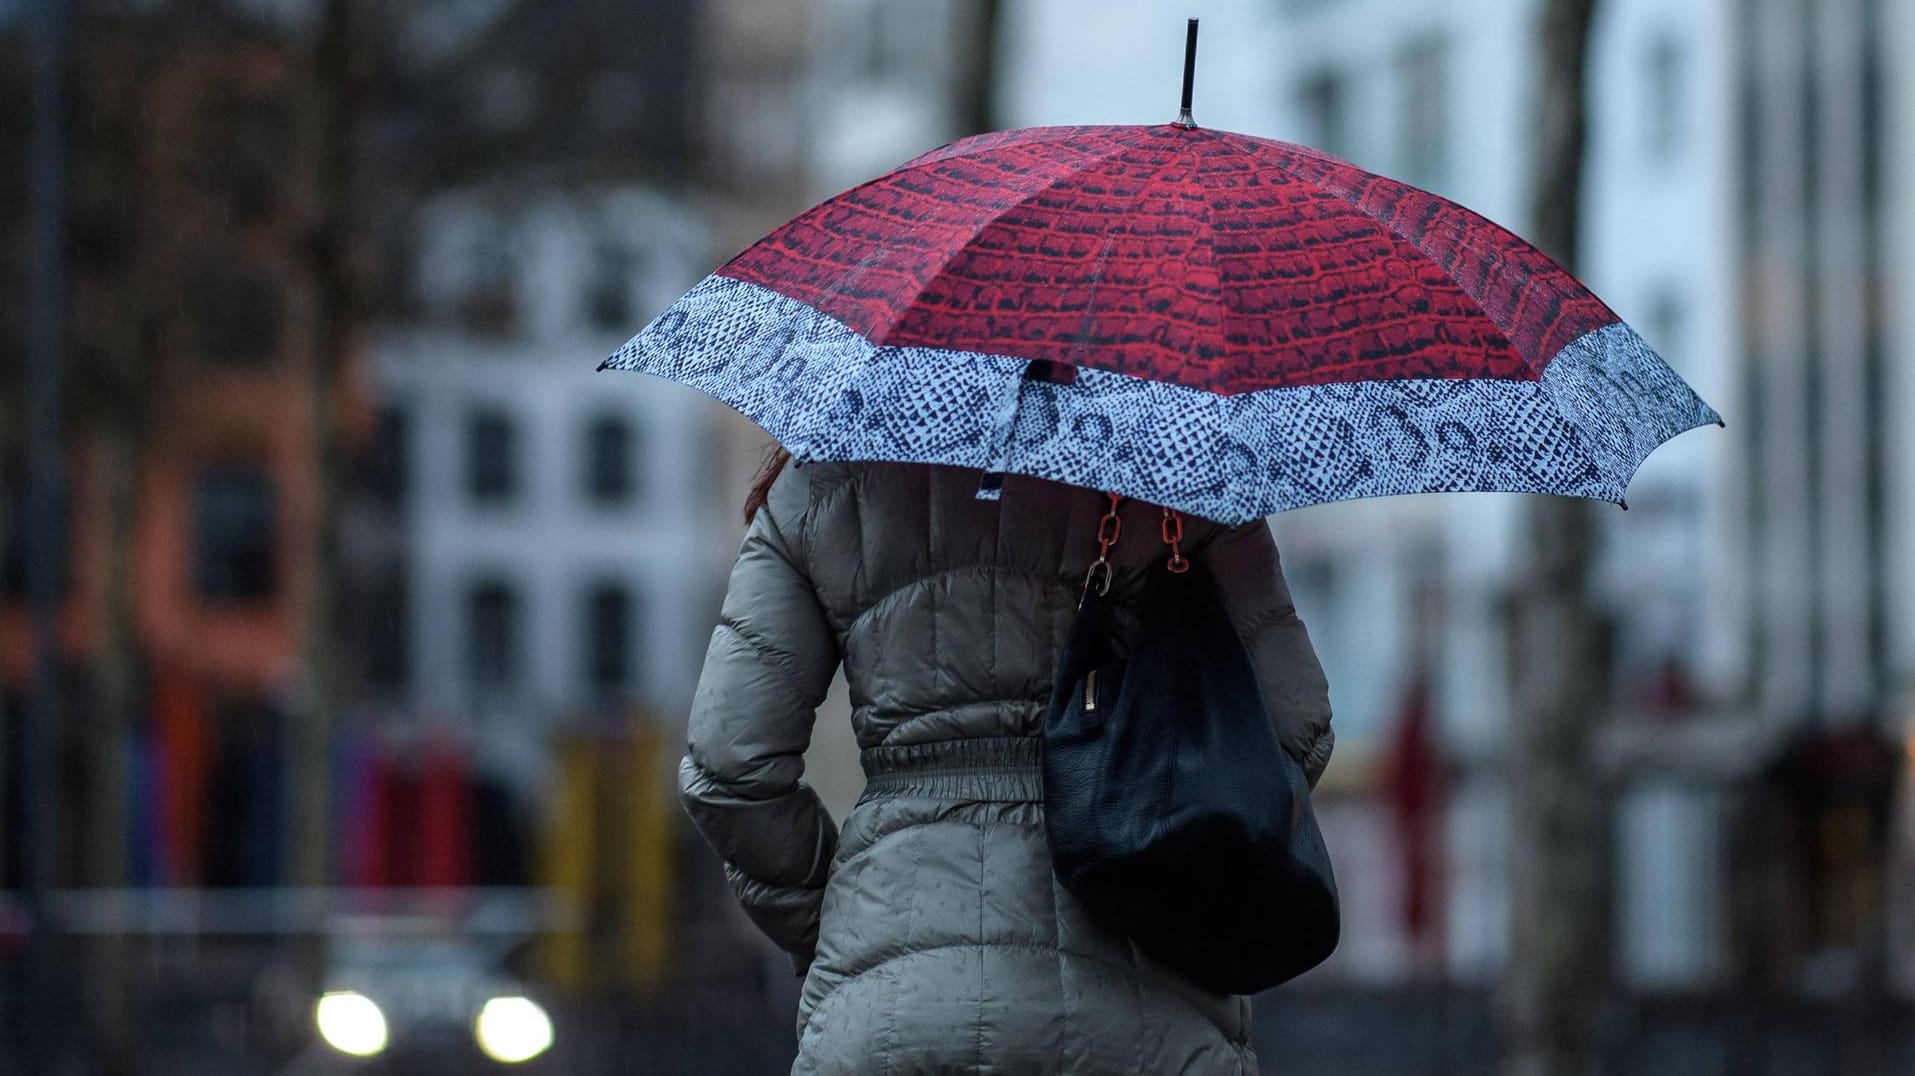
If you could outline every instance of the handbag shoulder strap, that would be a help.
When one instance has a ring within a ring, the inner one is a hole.
[[[1174,574],[1181,574],[1189,570],[1190,562],[1182,553],[1180,547],[1184,532],[1184,522],[1181,513],[1166,507],[1162,511],[1161,538],[1171,552],[1165,567]]]
[[[1122,531],[1122,521],[1119,510],[1124,498],[1116,493],[1105,493],[1109,503],[1097,527],[1098,556],[1087,571],[1079,601],[1080,608],[1093,591],[1100,597],[1108,593],[1111,584],[1113,571],[1108,555],[1119,541]]]
[[[1087,571],[1080,597],[1080,606],[1093,590],[1100,596],[1107,594],[1112,581],[1113,568],[1109,559],[1110,551],[1117,545],[1122,533],[1122,520],[1119,510],[1125,498],[1121,495],[1107,492],[1108,504],[1097,528],[1098,556]],[[1163,544],[1171,551],[1165,567],[1173,574],[1181,574],[1189,570],[1192,562],[1181,552],[1181,543],[1184,537],[1184,521],[1180,512],[1166,507],[1162,509],[1160,534]]]

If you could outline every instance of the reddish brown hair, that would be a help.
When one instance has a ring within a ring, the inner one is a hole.
[[[767,501],[771,487],[791,458],[790,453],[777,443],[773,443],[767,449],[749,488],[748,494],[743,506],[744,521],[749,526],[758,511]]]

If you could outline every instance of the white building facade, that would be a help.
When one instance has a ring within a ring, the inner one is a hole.
[[[1308,143],[1452,198],[1521,233],[1525,228],[1535,5],[1531,0],[1300,0],[1179,4],[1028,0],[1008,5],[1004,78],[1008,123],[1159,123],[1174,116],[1184,15],[1203,18],[1194,108],[1198,123]],[[1323,976],[1387,984],[1427,969],[1400,922],[1401,848],[1380,796],[1380,773],[1421,661],[1426,662],[1447,765],[1441,965],[1451,977],[1488,982],[1507,950],[1507,799],[1502,746],[1509,717],[1505,612],[1523,561],[1522,498],[1494,494],[1398,498],[1310,508],[1275,519],[1288,579],[1329,674],[1340,740],[1319,806],[1345,881],[1345,943]],[[1734,213],[1726,205],[1734,155],[1727,3],[1618,0],[1603,5],[1592,53],[1592,121],[1581,275],[1634,326],[1735,423]],[[1749,659],[1740,647],[1744,573],[1732,559],[1739,522],[1730,440],[1714,430],[1690,433],[1653,456],[1631,490],[1631,511],[1610,516],[1601,584],[1619,611],[1619,683],[1694,684],[1693,699],[1619,698],[1623,714],[1670,705],[1692,717],[1708,700],[1732,697]],[[1639,984],[1676,986],[1720,972],[1718,807],[1709,791],[1652,784],[1628,791],[1616,817],[1619,935],[1623,968]]]
[[[969,132],[962,128],[962,94],[970,52],[980,28],[977,0],[920,0],[907,4],[889,0],[814,0],[804,43],[804,67],[792,90],[802,112],[805,137],[798,172],[805,203],[811,204],[886,172],[917,155]],[[850,727],[848,694],[844,679],[837,677],[820,713],[806,757],[806,778],[836,818],[843,819],[859,797],[865,780]],[[755,442],[763,437],[755,428],[744,433]]]
[[[409,661],[383,694],[401,710],[470,730],[487,763],[519,770],[541,766],[546,737],[559,722],[629,714],[634,706],[682,723],[706,641],[693,626],[711,623],[731,551],[729,528],[718,524],[709,451],[718,405],[695,391],[654,379],[595,371],[595,365],[705,272],[710,253],[696,212],[645,187],[627,185],[510,196],[475,190],[437,196],[419,215],[415,289],[423,317],[375,337],[373,378],[382,424],[398,466],[403,638]]]

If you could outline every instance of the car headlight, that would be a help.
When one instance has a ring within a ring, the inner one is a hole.
[[[548,1050],[555,1040],[553,1024],[544,1009],[531,999],[520,996],[494,997],[483,1004],[475,1024],[475,1037],[480,1048],[489,1058],[502,1063],[513,1064],[531,1060]]]
[[[337,991],[323,994],[315,1004],[314,1014],[319,1033],[326,1043],[336,1050],[352,1056],[369,1057],[382,1052],[388,1044],[388,1027],[383,1013],[372,999],[353,991]]]

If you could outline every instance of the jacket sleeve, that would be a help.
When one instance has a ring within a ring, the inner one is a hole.
[[[1327,680],[1283,577],[1278,553],[1267,521],[1259,520],[1220,532],[1201,553],[1220,585],[1227,610],[1245,644],[1281,745],[1299,760],[1310,785],[1314,788],[1327,764],[1334,745]]]
[[[815,717],[839,660],[835,639],[794,546],[806,506],[808,482],[788,470],[774,486],[771,502],[756,513],[734,565],[719,622],[713,633],[689,718],[688,751],[678,770],[682,802],[696,828],[723,861],[725,874],[745,912],[766,935],[790,953],[801,975],[815,953],[823,888],[836,845],[835,825],[816,794],[801,778]]]

